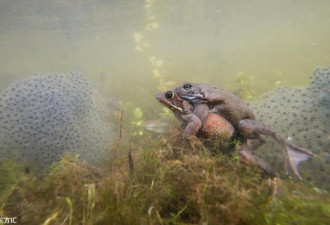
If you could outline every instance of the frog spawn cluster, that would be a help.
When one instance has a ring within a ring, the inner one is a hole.
[[[102,120],[104,116],[100,106],[96,104],[91,86],[86,78],[77,72],[73,72],[69,74],[33,75],[35,76],[14,83],[0,93],[0,157],[14,157],[27,162],[36,163],[39,167],[43,167],[57,160],[68,151],[77,156],[92,163],[96,163],[106,156],[110,147],[111,139],[113,136],[113,126],[108,122]]]
[[[305,87],[293,88],[282,87],[267,95],[259,102],[249,105],[256,115],[256,119],[271,127],[290,139],[297,145],[310,150],[320,157],[312,157],[309,162],[300,164],[299,168],[305,178],[311,180],[316,184],[326,188],[330,190],[330,179],[329,175],[330,169],[330,147],[329,132],[330,122],[329,117],[330,111],[330,67],[325,69],[317,69],[314,74],[310,79],[309,85]],[[275,142],[269,139],[266,144],[256,151],[256,154],[270,162],[277,171],[283,171],[283,164],[284,156],[283,152]]]

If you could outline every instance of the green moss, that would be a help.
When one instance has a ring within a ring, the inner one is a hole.
[[[12,190],[2,192],[3,205],[1,214],[5,216],[18,217],[19,224],[277,224],[326,224],[329,219],[330,203],[328,193],[314,188],[306,183],[281,180],[269,180],[258,168],[241,165],[235,154],[229,155],[223,155],[204,146],[198,141],[193,141],[185,147],[181,147],[181,138],[174,133],[171,137],[158,139],[146,137],[137,145],[133,147],[133,171],[129,164],[127,154],[120,155],[105,166],[97,168],[78,161],[76,157],[66,155],[61,162],[55,164],[46,170],[36,174],[24,172],[24,168],[18,166],[12,162],[1,170],[2,176],[8,178],[9,182],[0,190]],[[120,152],[126,152],[124,148],[116,150]]]
[[[282,187],[282,194],[271,201],[269,206],[267,210],[263,209],[263,213],[264,213],[267,220],[267,224],[318,224],[323,225],[327,224],[330,220],[330,203],[328,194],[324,191],[307,187],[304,183],[296,184],[286,182]]]
[[[22,170],[23,166],[18,164],[13,160],[7,159],[1,159],[0,162],[0,172],[1,176],[0,181],[0,216],[4,214],[3,210],[6,204],[9,197],[13,194],[15,190],[17,185],[21,179],[23,174],[19,172]]]

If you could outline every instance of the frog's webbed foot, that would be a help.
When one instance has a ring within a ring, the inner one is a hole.
[[[282,147],[282,148],[286,150],[286,170],[288,173],[288,168],[290,167],[295,175],[301,180],[301,177],[297,168],[299,163],[308,159],[309,157],[315,155],[308,150],[295,145],[275,131],[261,123],[253,120],[241,120],[239,124],[239,130],[242,135],[249,139],[260,139],[261,135],[266,135],[271,137],[275,139]]]
[[[274,177],[279,177],[278,173],[272,169],[272,167],[265,161],[259,157],[253,154],[248,148],[244,146],[240,146],[238,150],[239,151],[240,159],[243,163],[247,164],[251,164],[251,163],[256,165],[268,174],[269,176]]]
[[[309,157],[314,155],[315,154],[311,152],[306,149],[300,147],[293,144],[289,142],[289,140],[282,138],[284,137],[279,137],[283,142],[282,147],[284,147],[285,148],[287,153],[286,156],[286,171],[287,175],[289,172],[289,168],[291,168],[291,169],[296,176],[300,179],[302,179],[302,178],[298,170],[298,166],[300,162],[307,160]]]

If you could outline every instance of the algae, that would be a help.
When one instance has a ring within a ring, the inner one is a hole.
[[[235,151],[231,154],[223,154],[219,151],[212,150],[213,146],[206,146],[198,140],[193,140],[186,146],[181,146],[181,133],[175,130],[171,135],[156,137],[149,135],[144,135],[138,143],[128,145],[119,139],[112,150],[117,155],[109,160],[103,166],[95,167],[79,160],[78,156],[65,155],[60,162],[54,164],[42,172],[26,171],[24,167],[12,161],[2,162],[0,167],[2,176],[1,183],[1,217],[17,217],[18,224],[325,224],[329,221],[330,201],[329,194],[325,191],[312,186],[306,182],[292,180],[270,179],[257,168],[240,164]]]

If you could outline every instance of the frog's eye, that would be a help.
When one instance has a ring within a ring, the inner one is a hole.
[[[182,86],[185,91],[190,91],[190,90],[192,86],[192,85],[188,83],[187,83]]]
[[[172,91],[169,91],[165,92],[165,95],[166,99],[170,99],[174,97],[174,93]]]

